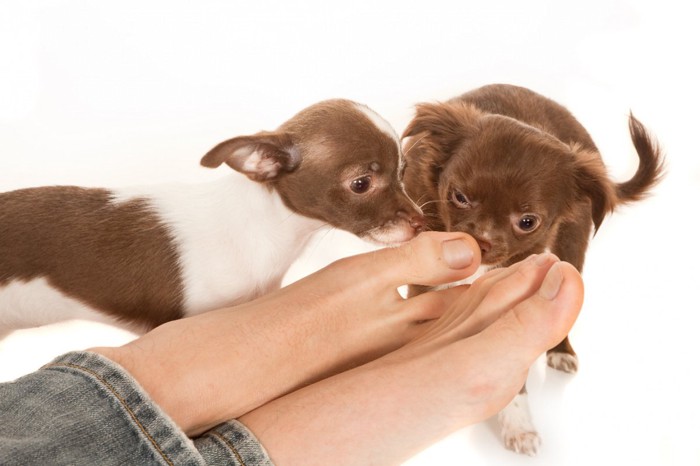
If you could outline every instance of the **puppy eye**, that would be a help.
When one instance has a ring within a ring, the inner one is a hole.
[[[362,194],[367,192],[371,186],[371,176],[363,176],[352,181],[350,185],[350,189],[357,194]]]
[[[470,208],[471,204],[467,196],[459,191],[455,190],[451,194],[451,200],[456,207],[463,209]]]
[[[528,233],[533,231],[540,225],[541,221],[538,215],[532,214],[524,214],[518,219],[517,224],[517,229],[523,232]]]

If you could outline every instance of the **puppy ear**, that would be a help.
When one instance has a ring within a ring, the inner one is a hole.
[[[237,137],[220,143],[203,156],[200,163],[205,167],[216,168],[224,162],[235,170],[244,174],[254,181],[269,181],[283,173],[295,170],[301,162],[301,155],[288,134],[284,133],[260,133],[255,135]]]
[[[572,148],[575,158],[575,180],[580,193],[591,199],[592,218],[596,233],[606,215],[612,211],[616,203],[616,194],[613,183],[610,181],[605,168],[598,153],[583,149],[577,145],[573,145]]]
[[[445,103],[431,104],[425,103],[416,105],[416,114],[403,133],[402,138],[423,134],[427,138],[442,151],[447,154],[461,141],[475,132],[475,124],[481,113],[472,105],[460,102],[447,102]]]

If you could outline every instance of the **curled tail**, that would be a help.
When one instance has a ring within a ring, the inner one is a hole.
[[[639,164],[636,172],[630,180],[616,185],[616,191],[618,202],[624,203],[631,202],[643,199],[656,184],[663,178],[664,172],[664,162],[662,152],[658,143],[648,132],[641,122],[630,113],[629,120],[629,128],[631,137],[635,148],[639,157]]]

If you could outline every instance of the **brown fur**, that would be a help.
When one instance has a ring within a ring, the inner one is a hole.
[[[639,168],[630,180],[617,184],[610,180],[597,148],[586,131],[565,108],[553,101],[524,88],[506,85],[490,85],[475,90],[443,103],[418,105],[415,116],[404,132],[407,165],[404,180],[408,194],[423,207],[430,230],[465,231],[475,237],[482,249],[482,263],[496,267],[507,266],[533,254],[549,250],[581,271],[590,236],[617,205],[642,199],[662,177],[663,163],[659,147],[640,122],[630,115],[629,120],[630,133],[639,158]],[[534,456],[539,445],[539,435],[529,430],[517,431],[504,417],[502,429],[505,447]],[[547,362],[551,367],[567,372],[577,372],[578,360],[568,337],[548,352]],[[411,286],[408,294],[415,295],[425,291],[425,287]],[[533,219],[537,222],[534,228],[520,229]],[[527,393],[524,385],[520,394]],[[521,429],[528,429],[526,422]]]
[[[562,105],[524,88],[507,85],[489,85],[442,103],[418,105],[415,116],[404,132],[407,167],[404,180],[408,194],[423,208],[431,230],[465,231],[475,237],[482,246],[482,262],[492,266],[507,266],[528,256],[548,249],[581,271],[590,234],[599,228],[604,218],[619,204],[640,200],[662,178],[663,164],[659,147],[640,122],[630,115],[630,133],[639,158],[639,168],[630,180],[617,185],[610,180],[597,148],[584,128]],[[538,226],[529,232],[519,230],[516,226],[524,214],[540,219]],[[469,206],[463,209],[451,198],[459,193],[469,199]],[[556,350],[574,354],[568,342],[564,341]]]
[[[0,195],[0,286],[14,279],[28,280],[44,277],[52,285],[69,296],[110,314],[126,322],[137,322],[153,327],[182,316],[182,288],[177,257],[167,230],[143,202],[135,201],[119,204],[109,203],[110,193],[106,190],[65,186],[13,191]]]
[[[639,200],[659,181],[662,171],[660,150],[639,121],[630,115],[631,135],[640,158],[639,168],[633,178],[624,183],[615,184],[610,179],[596,147],[587,132],[564,107],[527,89],[504,85],[491,85],[473,91],[444,103],[418,105],[416,115],[404,132],[407,165],[404,181],[409,195],[423,207],[432,230],[463,230],[486,242],[482,235],[492,235],[491,251],[486,251],[484,263],[495,265],[508,265],[531,253],[540,252],[546,247],[564,251],[565,237],[555,241],[551,233],[571,235],[587,240],[593,227],[598,228],[606,215],[621,203]],[[542,223],[530,233],[514,232],[508,215],[529,213],[540,214]],[[449,201],[449,196],[455,188],[466,195],[473,206],[462,210]],[[579,259],[572,262],[580,269],[583,265],[581,253]]]
[[[397,174],[400,169],[399,147],[394,139],[374,128],[367,130],[366,116],[357,110],[353,102],[341,99],[331,99],[304,109],[273,132],[262,132],[255,135],[236,138],[222,142],[201,159],[204,166],[215,167],[225,162],[238,171],[242,171],[242,164],[234,154],[239,146],[264,151],[274,169],[272,175],[262,175],[258,172],[249,174],[252,179],[268,181],[271,189],[276,189],[287,206],[305,216],[322,220],[367,239],[366,233],[382,225],[390,226],[400,221],[407,221],[418,231],[422,230],[424,222],[421,212],[405,194]],[[372,189],[362,196],[347,190],[351,181],[366,176],[372,177]],[[348,147],[352,148],[352,156],[329,165],[330,157],[347,152]],[[278,171],[293,172],[295,176],[277,176]],[[335,183],[318,183],[322,179],[338,179]]]

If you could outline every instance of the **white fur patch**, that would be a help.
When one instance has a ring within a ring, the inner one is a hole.
[[[373,110],[365,105],[359,104],[355,104],[355,107],[366,116],[370,119],[370,120],[377,128],[388,136],[392,139],[396,141],[397,146],[399,154],[402,154],[400,141],[398,135],[395,130],[386,120]]]
[[[81,319],[113,324],[119,324],[115,320],[76,299],[69,297],[49,284],[45,278],[37,278],[28,281],[14,280],[5,285],[0,287],[0,333],[7,329],[11,330],[34,327],[74,319]],[[121,328],[133,329],[120,324]]]
[[[286,207],[277,193],[263,185],[246,179],[241,174],[235,173],[221,179],[202,184],[171,184],[126,188],[113,191],[111,202],[117,204],[137,199],[145,201],[152,209],[154,214],[166,225],[177,251],[182,274],[185,316],[248,301],[279,287],[283,277],[295,259],[299,256],[314,232],[323,227],[324,222],[296,214]],[[16,329],[33,327],[73,319],[84,319],[117,325],[132,331],[143,331],[95,310],[81,301],[69,297],[55,288],[44,277],[27,281],[15,280],[0,287],[0,334]]]
[[[415,236],[415,232],[414,228],[410,226],[408,222],[391,222],[391,223],[377,227],[368,231],[362,235],[363,239],[374,243],[379,246],[385,247],[388,245],[397,245],[410,240]]]
[[[235,173],[213,182],[191,185],[176,184],[116,190],[113,202],[122,202],[137,198],[145,198],[159,217],[167,224],[178,251],[183,274],[185,304],[184,310],[187,316],[222,307],[248,301],[279,287],[283,277],[294,260],[298,257],[313,233],[324,226],[323,222],[296,214],[286,207],[277,193],[260,184],[243,179],[242,175]]]
[[[536,455],[541,444],[541,440],[532,422],[529,406],[527,394],[518,394],[498,415],[498,419],[501,426],[501,432],[504,443],[507,448],[516,452],[532,456]]]
[[[244,171],[256,171],[263,160],[260,152],[256,151],[251,151],[246,148],[245,147],[245,151],[239,149],[239,150],[234,153],[234,156],[239,155],[237,156],[245,157],[245,161],[242,167]]]
[[[249,151],[249,149],[245,155],[245,160],[241,168],[244,173],[254,173],[264,177],[264,179],[271,179],[277,176],[280,168],[279,162],[272,158],[268,157],[267,158],[262,156],[262,152],[258,151]],[[240,151],[240,149],[233,154],[237,156]]]

